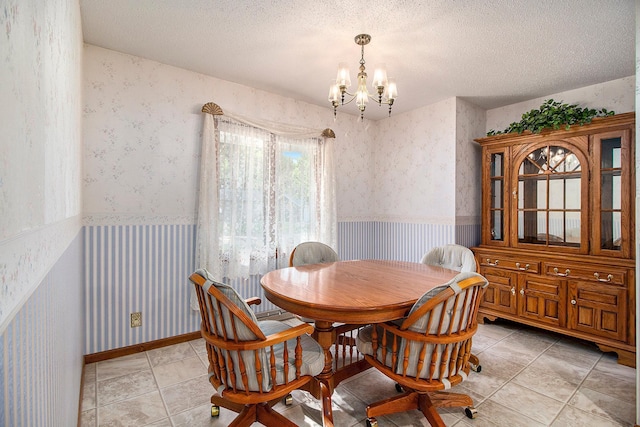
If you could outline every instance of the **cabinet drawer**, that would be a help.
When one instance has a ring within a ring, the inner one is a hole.
[[[616,285],[626,286],[626,270],[617,269],[613,269],[609,267],[603,267],[587,265],[581,265],[561,263],[544,263],[544,274],[555,277],[564,277],[570,279],[578,279],[593,282],[606,283]]]
[[[498,256],[494,254],[486,254],[478,253],[478,258],[481,266],[502,268],[517,271],[521,271],[536,274],[540,272],[540,262],[529,258],[517,257],[510,257]]]

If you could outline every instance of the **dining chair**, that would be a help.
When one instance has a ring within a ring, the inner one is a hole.
[[[283,398],[291,405],[290,391],[297,389],[306,389],[312,377],[320,373],[324,366],[324,350],[309,334],[314,331],[311,325],[303,324],[293,327],[281,321],[269,320],[258,321],[248,304],[232,287],[215,281],[207,270],[199,269],[188,277],[195,287],[201,315],[201,334],[205,342],[209,364],[209,380],[215,391],[211,398],[212,408],[211,417],[219,416],[221,406],[239,413],[230,426],[250,426],[254,421],[269,426],[296,426],[281,414],[273,410],[272,406]],[[257,297],[248,300],[252,305],[261,303]]]
[[[469,360],[473,336],[477,329],[477,315],[482,294],[488,283],[484,277],[474,272],[463,272],[450,281],[427,292],[414,304],[407,318],[400,324],[393,322],[370,325],[359,332],[357,339],[357,347],[371,365],[403,387],[404,393],[369,405],[366,410],[368,427],[377,426],[376,416],[384,415],[416,409],[420,410],[432,426],[446,426],[435,408],[466,406],[465,413],[469,418],[474,418],[477,412],[469,395],[441,391],[447,390],[465,380],[470,371]]]
[[[472,251],[468,248],[464,246],[455,244],[448,244],[446,245],[433,248],[423,256],[421,263],[429,265],[439,266],[460,272],[479,272],[478,263]],[[471,369],[476,372],[481,372],[481,366],[477,355],[471,354],[470,359]]]
[[[464,246],[455,244],[447,244],[447,245],[435,247],[433,248],[423,256],[421,263],[428,265],[434,265],[439,266],[460,272],[465,272],[469,271],[474,272],[478,272],[478,267],[477,262],[473,253],[470,249]]]
[[[335,336],[332,351],[334,355],[334,368],[337,370],[345,367],[349,364],[359,360],[363,357],[357,353],[356,340],[357,332],[363,325],[355,325],[338,323],[334,324]],[[335,250],[323,243],[314,241],[309,241],[298,244],[292,251],[289,260],[289,267],[301,266],[311,264],[328,263],[340,261],[339,257]],[[316,321],[314,319],[298,316],[301,321],[312,324]]]
[[[309,241],[298,244],[292,251],[289,260],[289,267],[311,264],[335,262],[340,260],[336,251],[324,243],[312,241]]]

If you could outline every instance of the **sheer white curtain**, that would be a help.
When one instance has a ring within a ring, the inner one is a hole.
[[[202,140],[196,245],[196,265],[208,269],[217,280],[225,281],[262,274],[275,268],[287,265],[289,252],[298,243],[308,240],[319,240],[335,248],[337,244],[337,226],[335,196],[335,177],[333,147],[334,138],[322,137],[322,131],[262,121],[249,120],[226,112],[224,116],[205,114]],[[197,303],[192,296],[192,307],[197,310]]]

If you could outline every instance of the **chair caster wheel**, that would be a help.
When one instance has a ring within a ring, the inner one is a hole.
[[[291,406],[293,403],[293,398],[292,394],[288,394],[284,399],[284,404],[287,406]]]
[[[466,408],[465,409],[465,414],[468,418],[473,419],[475,419],[477,416],[478,412],[476,408],[471,406]]]
[[[378,427],[377,420],[374,418],[367,418],[366,422],[366,426],[369,427]]]
[[[219,416],[220,414],[220,407],[216,405],[212,405],[211,408],[211,417],[214,418]]]
[[[402,387],[399,383],[396,383],[395,386],[395,388],[398,393],[402,393],[404,391]]]
[[[475,372],[480,373],[482,368],[481,369],[481,365],[478,365],[470,364],[470,368]]]

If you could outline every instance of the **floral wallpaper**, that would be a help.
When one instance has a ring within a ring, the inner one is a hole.
[[[339,113],[335,122],[330,107],[323,108],[189,71],[86,44],[84,59],[84,176],[84,224],[182,224],[195,222],[197,181],[202,123],[201,106],[207,102],[215,102],[223,109],[247,116],[317,128],[332,128],[336,134],[338,212],[339,218],[363,218],[369,213],[372,200],[372,172],[369,166],[372,153],[371,122],[358,123],[353,116]]]
[[[0,120],[2,132],[0,139],[0,263],[0,333],[4,328],[12,313],[28,297],[80,230],[81,193],[80,188],[81,153],[81,75],[82,39],[79,4],[70,0],[5,0],[0,7],[0,59],[4,65],[0,69]]]
[[[520,120],[523,113],[539,108],[544,101],[551,98],[555,100],[590,108],[605,108],[620,113],[635,111],[635,82],[636,76],[630,76],[624,78],[554,94],[490,110],[486,113],[486,130],[504,130],[510,123]]]
[[[456,122],[456,98],[451,98],[444,101],[391,117],[377,123],[376,148],[374,164],[375,176],[375,202],[374,214],[378,220],[446,224],[454,224],[455,208],[455,177],[456,161],[455,144]]]
[[[486,111],[457,97],[456,102],[456,189],[455,207],[456,224],[480,224],[481,200],[481,181],[482,177],[481,148],[473,139],[484,136],[485,120]]]

